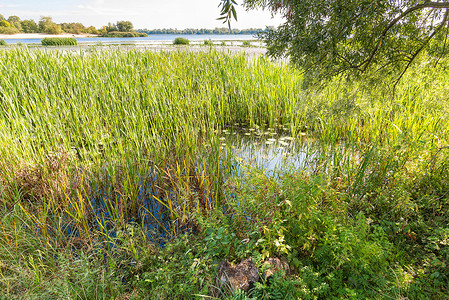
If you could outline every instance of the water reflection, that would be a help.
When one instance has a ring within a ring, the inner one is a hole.
[[[288,132],[285,127],[278,126],[274,128],[248,128],[236,126],[232,126],[219,132],[221,145],[222,149],[229,155],[235,158],[238,164],[237,168],[256,167],[263,170],[268,175],[272,175],[281,173],[292,170],[298,170],[311,171],[312,164],[317,155],[317,151],[313,146],[313,141],[307,139],[306,133],[300,133],[298,138],[293,138]]]

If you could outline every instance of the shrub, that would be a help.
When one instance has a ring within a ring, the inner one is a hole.
[[[251,46],[251,42],[249,41],[243,41],[242,46],[249,47]]]
[[[269,299],[299,299],[297,295],[297,290],[301,283],[300,280],[293,278],[289,279],[285,279],[281,270],[273,274],[269,279],[263,278],[261,282],[254,283],[254,288],[252,292],[251,299],[262,299],[260,300]],[[305,295],[304,299],[309,295]],[[305,289],[303,285],[302,290]]]
[[[7,44],[5,40],[1,39],[0,42],[0,46],[7,46]]]
[[[77,40],[73,38],[58,38],[54,37],[56,38],[43,38],[41,42],[43,46],[70,46],[77,45]]]
[[[188,39],[180,37],[178,37],[174,40],[173,44],[176,45],[188,45],[190,43]]]

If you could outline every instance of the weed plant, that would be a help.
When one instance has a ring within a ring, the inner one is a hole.
[[[116,50],[80,52],[30,50],[25,48],[0,52],[0,233],[0,298],[111,298],[186,299],[208,294],[218,262],[225,258],[237,262],[252,255],[261,271],[264,259],[271,256],[284,256],[293,268],[292,274],[275,276],[269,281],[262,280],[250,294],[236,293],[235,299],[316,298],[443,298],[447,295],[449,254],[449,204],[448,69],[427,68],[425,60],[414,66],[398,87],[395,99],[381,87],[366,89],[366,82],[337,79],[318,88],[308,87],[300,72],[282,63],[273,63],[264,58],[251,59],[244,55],[231,56],[214,51],[194,53],[183,51],[158,53],[138,50]],[[292,170],[270,177],[247,162],[239,162],[244,171],[237,177],[234,172],[236,161],[224,154],[217,132],[236,123],[265,129],[282,123],[297,140],[313,143],[318,154],[307,170]]]
[[[6,41],[2,39],[0,39],[0,46],[7,46],[8,45]]]

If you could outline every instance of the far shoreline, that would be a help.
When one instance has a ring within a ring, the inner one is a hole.
[[[65,33],[59,34],[35,33],[16,33],[14,34],[0,34],[0,40],[3,39],[19,40],[20,39],[40,39],[52,37],[67,38],[104,38],[115,38],[113,37],[106,37],[101,35],[84,33],[78,34]],[[243,36],[247,34],[186,34],[168,33],[157,34],[153,33],[152,34],[148,34],[148,36],[168,35],[179,36],[237,36]],[[116,37],[119,38],[129,38],[127,37]],[[253,35],[248,34],[253,37]]]

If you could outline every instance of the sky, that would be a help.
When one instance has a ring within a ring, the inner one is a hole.
[[[183,29],[188,28],[207,28],[224,27],[228,26],[217,19],[221,10],[217,7],[221,0],[0,0],[0,13],[6,18],[14,14],[22,19],[33,19],[37,22],[41,16],[51,16],[56,23],[71,22],[79,22],[87,26],[93,25],[98,28],[104,25],[122,20],[131,21],[136,29],[148,29],[171,28]],[[237,9],[238,21],[233,21],[230,27],[239,29],[250,28],[265,28],[265,26],[278,26],[283,22],[279,16],[272,17],[270,12],[261,10],[246,12],[242,5],[242,0],[236,0],[239,5]]]

